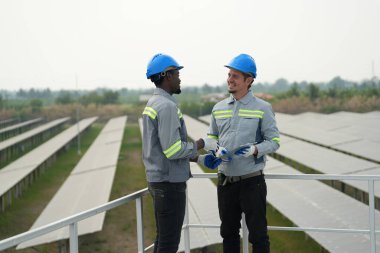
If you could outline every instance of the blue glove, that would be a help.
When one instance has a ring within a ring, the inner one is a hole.
[[[254,145],[250,144],[245,144],[247,145],[243,145],[234,152],[235,155],[239,156],[248,157],[253,155],[256,149],[256,148]]]
[[[205,155],[199,155],[198,158],[198,163],[203,165],[210,169],[214,169],[218,167],[221,164],[222,160],[222,159],[217,157],[212,154],[207,154]]]

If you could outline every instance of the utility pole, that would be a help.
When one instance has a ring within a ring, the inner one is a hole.
[[[78,97],[77,104],[76,114],[77,128],[77,154],[80,155],[81,155],[80,140],[80,134],[79,117],[80,119],[79,112],[79,99]],[[78,93],[78,76],[76,72],[75,75],[75,77],[76,89]]]

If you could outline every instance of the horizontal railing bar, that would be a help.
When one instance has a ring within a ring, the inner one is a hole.
[[[77,214],[68,217],[38,228],[20,234],[0,241],[0,251],[17,245],[25,241],[27,241],[67,226],[73,223],[78,222],[82,220],[95,215],[114,208],[148,194],[148,189],[146,188],[136,192],[120,198],[99,206]]]
[[[150,245],[144,249],[144,253],[145,252],[153,248],[154,247],[154,243]]]
[[[380,181],[380,176],[374,175],[351,175],[329,174],[276,174],[266,173],[265,176],[266,179],[291,179],[314,180],[352,180],[367,181],[369,180]],[[195,173],[191,175],[195,178],[217,178],[217,173]]]
[[[371,230],[365,229],[344,229],[324,228],[317,228],[289,227],[271,226],[267,226],[269,230],[282,231],[307,231],[322,232],[326,232],[347,233],[354,233],[369,234]],[[187,224],[189,225],[183,227],[196,228],[220,228],[220,225],[210,224]],[[376,231],[375,232],[380,234],[380,230]]]
[[[352,233],[369,234],[370,232],[370,230],[366,229],[344,229],[324,228],[313,228],[307,227],[309,228],[297,227],[286,227],[272,226],[268,226],[269,231],[270,230],[283,231],[298,231],[302,232],[307,231],[320,232],[347,233]]]
[[[220,228],[220,225],[212,224],[193,224],[189,223],[188,225],[184,225],[183,228],[187,227],[192,228]]]

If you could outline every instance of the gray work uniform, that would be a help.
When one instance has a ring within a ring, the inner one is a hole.
[[[223,162],[219,167],[219,171],[228,176],[240,176],[259,171],[264,169],[266,160],[266,154],[274,152],[278,149],[280,141],[278,127],[277,129],[275,118],[271,105],[267,102],[254,96],[250,90],[241,100],[235,100],[232,95],[216,104],[212,111],[210,127],[208,136],[217,139],[220,145],[230,151],[236,150],[240,146],[248,143],[253,144],[257,147],[258,152],[257,156],[251,156],[247,158],[240,156],[233,156],[231,162]]]
[[[184,120],[181,112],[177,106],[177,102],[175,98],[162,89],[156,88],[153,95],[148,101],[143,113],[143,160],[146,170],[147,182],[184,182],[188,180],[191,175],[190,169],[189,158],[194,158],[197,154],[197,147],[195,142],[187,142],[187,132]]]

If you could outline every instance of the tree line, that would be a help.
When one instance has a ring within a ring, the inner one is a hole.
[[[139,99],[141,95],[151,95],[153,92],[153,87],[149,89],[129,89],[125,88],[117,90],[113,90],[102,88],[90,91],[82,90],[65,90],[53,91],[49,89],[36,89],[32,88],[28,90],[20,89],[16,91],[0,90],[0,109],[15,108],[32,107],[33,111],[38,111],[42,106],[54,104],[63,105],[77,103],[81,104],[85,106],[92,104],[98,105],[115,104],[140,104],[145,102]],[[302,82],[295,82],[291,83],[282,77],[273,83],[254,83],[252,90],[256,93],[265,93],[272,94],[277,101],[287,99],[294,97],[301,97],[314,101],[320,98],[345,99],[351,98],[355,96],[370,97],[374,97],[378,98],[380,95],[380,80],[375,77],[371,79],[360,82],[354,82],[345,80],[338,76],[326,83]],[[183,85],[182,94],[177,98],[184,113],[187,113],[193,116],[197,116],[211,112],[214,102],[205,101],[202,97],[215,93],[228,95],[227,92],[226,83],[216,86],[212,86],[207,83],[200,87]]]

